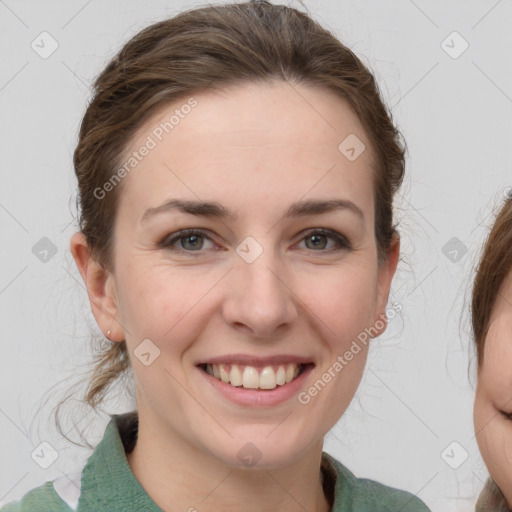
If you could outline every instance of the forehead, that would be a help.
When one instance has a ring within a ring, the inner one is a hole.
[[[371,208],[373,183],[374,161],[370,142],[357,116],[346,101],[328,90],[276,82],[269,84],[243,84],[220,90],[212,90],[188,97],[163,108],[139,129],[126,151],[125,158],[151,140],[152,148],[125,179],[123,195],[136,196],[130,198],[149,206],[171,195],[203,196],[215,192],[231,192],[240,198],[242,186],[247,193],[288,194],[296,200],[311,190],[317,196],[331,196],[337,189],[340,194],[359,195],[362,208]],[[192,108],[184,106],[196,103]]]

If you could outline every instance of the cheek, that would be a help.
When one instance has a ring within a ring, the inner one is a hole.
[[[341,339],[357,336],[358,333],[369,327],[373,319],[373,313],[375,305],[375,278],[368,269],[346,268],[338,271],[334,269],[321,280],[312,280],[302,286],[302,294],[305,302],[309,303],[310,308],[330,327],[334,336]]]
[[[502,489],[512,489],[512,426],[508,420],[496,417],[485,429],[482,456],[490,474],[497,484]]]
[[[141,336],[158,339],[168,336],[191,314],[197,314],[194,310],[211,285],[208,280],[196,278],[185,270],[173,269],[169,267],[163,268],[147,268],[134,266],[126,266],[126,270],[120,278],[120,314],[127,331],[137,337]]]
[[[512,422],[503,417],[499,411],[493,406],[491,402],[484,397],[480,391],[477,391],[474,414],[475,431],[479,448],[483,459],[491,474],[495,478],[505,474],[511,474],[512,462]]]
[[[329,409],[334,422],[338,419],[340,414],[345,410],[356,391],[364,370],[370,341],[375,293],[375,282],[370,272],[366,269],[351,268],[332,270],[320,279],[304,279],[298,294],[307,304],[307,321],[313,322],[312,330],[325,345],[326,355],[318,372],[317,378],[327,383],[329,390],[319,398],[317,405],[324,401],[325,409]],[[333,402],[332,394],[337,396]]]

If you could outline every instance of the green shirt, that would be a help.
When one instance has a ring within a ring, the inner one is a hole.
[[[140,484],[132,472],[126,457],[126,452],[131,452],[136,442],[138,427],[137,411],[118,415],[112,415],[103,437],[87,461],[82,472],[76,474],[74,484],[66,476],[47,482],[25,494],[20,500],[9,503],[1,508],[1,512],[162,512]],[[410,493],[392,488],[371,480],[358,478],[329,454],[323,452],[321,465],[324,491],[332,507],[331,512],[430,512],[421,500]]]

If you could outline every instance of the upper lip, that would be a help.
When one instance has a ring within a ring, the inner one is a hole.
[[[236,364],[252,366],[267,366],[290,363],[303,364],[313,363],[311,358],[301,356],[286,354],[281,354],[265,357],[261,357],[244,354],[227,354],[225,355],[209,358],[198,363],[196,366],[207,364],[219,364],[223,363],[230,364]]]

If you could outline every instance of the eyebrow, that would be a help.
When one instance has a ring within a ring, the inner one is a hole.
[[[192,215],[236,221],[238,216],[234,211],[216,202],[208,202],[191,200],[171,199],[156,207],[147,209],[141,217],[141,224],[150,218],[160,214],[175,210]],[[284,215],[284,218],[291,218],[312,215],[323,214],[341,210],[347,210],[352,212],[359,216],[364,224],[365,220],[364,212],[355,204],[351,201],[343,199],[332,199],[328,200],[303,200],[292,204]]]

